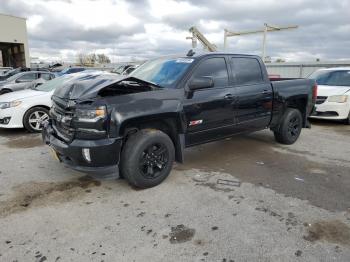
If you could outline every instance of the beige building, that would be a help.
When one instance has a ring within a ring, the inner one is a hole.
[[[7,67],[30,67],[30,60],[27,35],[26,19],[9,15],[0,14],[0,66]]]

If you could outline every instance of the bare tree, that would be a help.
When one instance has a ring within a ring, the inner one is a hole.
[[[99,64],[106,64],[111,63],[111,61],[109,57],[107,55],[103,54],[97,54],[97,60]]]
[[[81,52],[82,53],[78,53],[77,56],[77,63],[80,65],[85,65],[86,61],[86,54]]]
[[[88,54],[84,53],[79,53],[77,56],[77,63],[83,66],[93,66],[96,64],[94,63],[105,64],[111,63],[111,61],[109,57],[107,55],[103,54],[98,54],[92,53]]]

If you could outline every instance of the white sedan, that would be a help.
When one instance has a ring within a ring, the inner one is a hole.
[[[89,77],[91,75],[98,75],[102,73],[96,70],[95,72],[71,74],[62,76],[46,82],[40,85],[35,84],[32,88],[20,91],[5,94],[0,96],[0,128],[25,128],[31,132],[40,132],[42,128],[41,123],[49,118],[49,111],[52,105],[51,97],[57,87],[61,86],[66,82],[72,80],[77,80],[81,78]]]
[[[312,79],[315,79],[318,85],[316,105],[316,109],[314,113],[311,118],[325,119],[340,120],[344,120],[346,124],[350,124],[350,68],[330,68],[328,69],[321,69],[316,71],[308,77]]]

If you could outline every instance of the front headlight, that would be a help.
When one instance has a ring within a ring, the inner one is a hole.
[[[105,106],[101,106],[94,109],[90,109],[78,108],[75,110],[75,116],[79,122],[96,122],[101,119],[105,118],[107,114],[106,112],[106,108]]]
[[[348,96],[346,95],[335,95],[333,96],[329,96],[327,100],[329,101],[327,102],[332,102],[343,103],[347,102],[348,98]]]
[[[4,109],[14,107],[20,106],[19,105],[23,102],[19,101],[14,101],[12,102],[5,102],[1,103],[0,101],[0,109]]]

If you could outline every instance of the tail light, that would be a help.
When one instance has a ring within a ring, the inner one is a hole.
[[[317,89],[318,91],[317,83],[316,82],[314,86],[313,87],[313,91],[312,96],[314,103],[316,101],[317,97]]]

